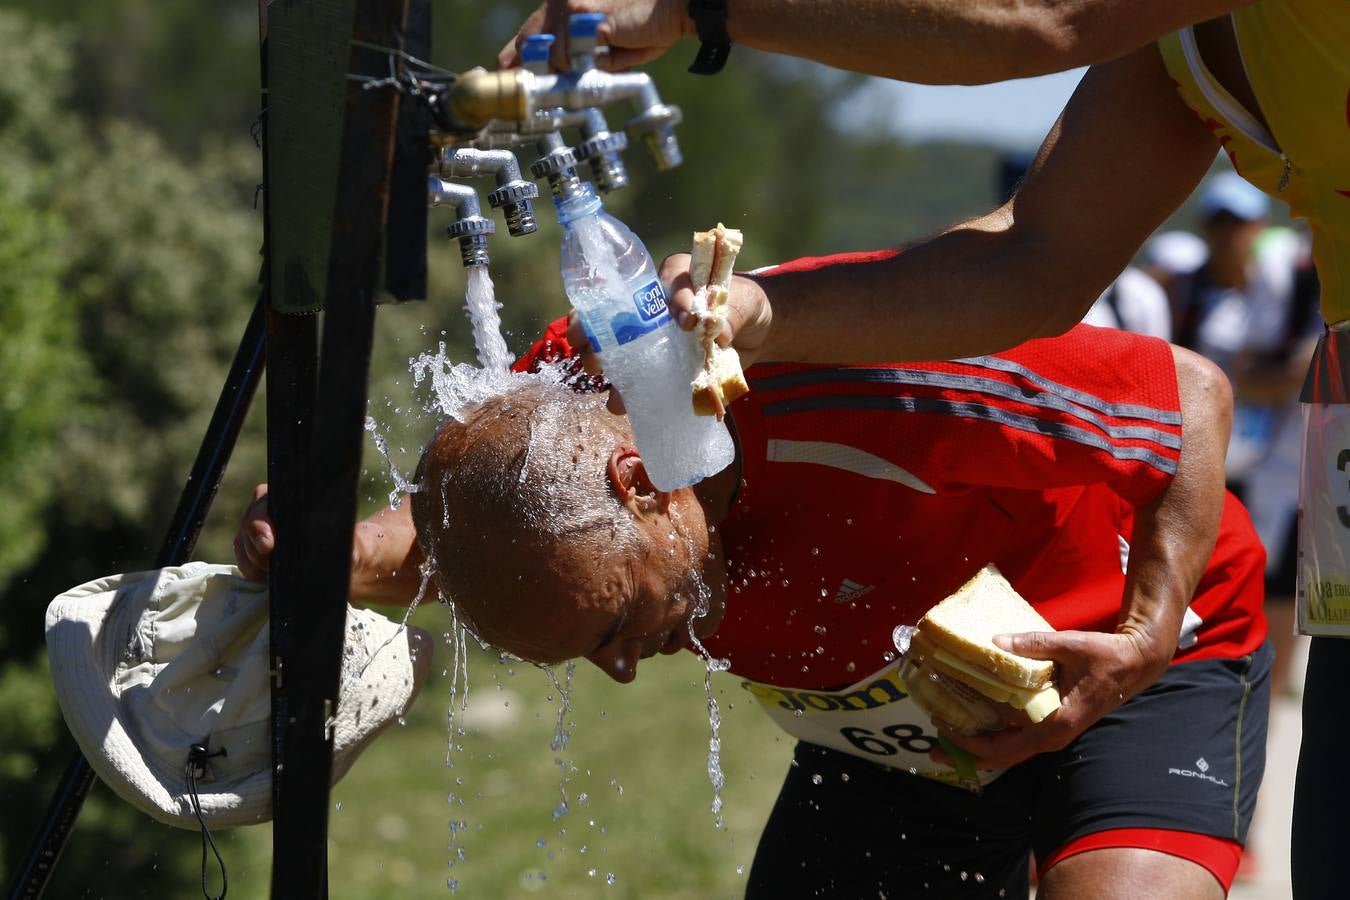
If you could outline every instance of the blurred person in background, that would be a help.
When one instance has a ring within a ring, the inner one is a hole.
[[[1184,276],[1191,274],[1202,266],[1208,258],[1208,249],[1203,239],[1192,232],[1180,229],[1172,229],[1156,233],[1143,247],[1141,269],[1161,286],[1169,303],[1169,324],[1181,305],[1178,294]]]
[[[1242,347],[1232,362],[1230,375],[1235,395],[1234,429],[1229,454],[1231,484],[1247,506],[1267,554],[1266,607],[1277,657],[1272,681],[1273,697],[1288,696],[1295,658],[1296,632],[1295,597],[1298,559],[1297,532],[1302,416],[1299,400],[1309,363],[1325,327],[1318,312],[1319,283],[1309,255],[1306,236],[1288,228],[1271,228],[1258,237],[1254,247],[1255,290],[1248,291],[1248,326]],[[1234,447],[1247,458],[1234,459]]]
[[[1176,276],[1175,342],[1214,360],[1232,379],[1232,361],[1246,342],[1249,309],[1256,294],[1268,294],[1284,287],[1287,279],[1267,280],[1267,272],[1255,263],[1256,240],[1269,225],[1270,201],[1266,195],[1232,172],[1223,172],[1206,180],[1199,190],[1200,228],[1206,248],[1205,260],[1192,271]],[[1265,267],[1273,272],[1279,265]]]

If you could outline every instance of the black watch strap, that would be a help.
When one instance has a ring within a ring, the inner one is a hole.
[[[732,43],[726,28],[727,0],[689,0],[689,13],[694,22],[701,46],[695,59],[688,70],[691,74],[712,75],[721,71],[729,56]]]

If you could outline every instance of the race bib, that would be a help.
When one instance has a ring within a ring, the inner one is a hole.
[[[1350,636],[1350,333],[1342,325],[1333,326],[1319,342],[1302,397],[1304,424],[1299,513],[1297,603],[1298,625],[1300,633],[1321,636]]]
[[[964,786],[954,769],[932,763],[927,754],[938,745],[939,738],[928,714],[912,701],[900,673],[904,660],[902,656],[871,676],[839,691],[805,690],[744,681],[741,686],[752,694],[778,726],[795,738],[843,752],[870,761],[955,786]],[[981,786],[996,779],[1004,770],[976,771]]]
[[[1305,404],[1304,409],[1304,449],[1300,485],[1297,602],[1299,631],[1304,634],[1323,636],[1350,636],[1350,406]]]

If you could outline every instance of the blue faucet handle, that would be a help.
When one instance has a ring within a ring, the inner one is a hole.
[[[571,40],[589,38],[593,40],[598,38],[599,29],[608,16],[604,13],[578,13],[569,17],[568,35]]]
[[[534,61],[547,60],[552,46],[556,39],[555,35],[548,33],[540,33],[527,36],[521,50],[522,60],[526,62]]]
[[[548,74],[552,46],[556,37],[552,34],[535,34],[526,37],[520,52],[522,66],[527,70],[537,74]]]

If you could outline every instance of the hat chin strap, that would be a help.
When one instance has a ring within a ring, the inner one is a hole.
[[[207,900],[224,900],[228,889],[228,876],[223,858],[210,832],[202,812],[196,784],[196,779],[205,775],[209,759],[227,756],[226,750],[223,746],[215,752],[210,752],[206,744],[197,743],[190,746],[185,767],[185,775],[188,785],[190,801],[195,815],[200,825],[202,838],[201,881],[202,891]],[[207,869],[208,863],[207,852],[208,844],[215,857],[221,873],[222,886],[219,895],[211,895],[207,882]]]

